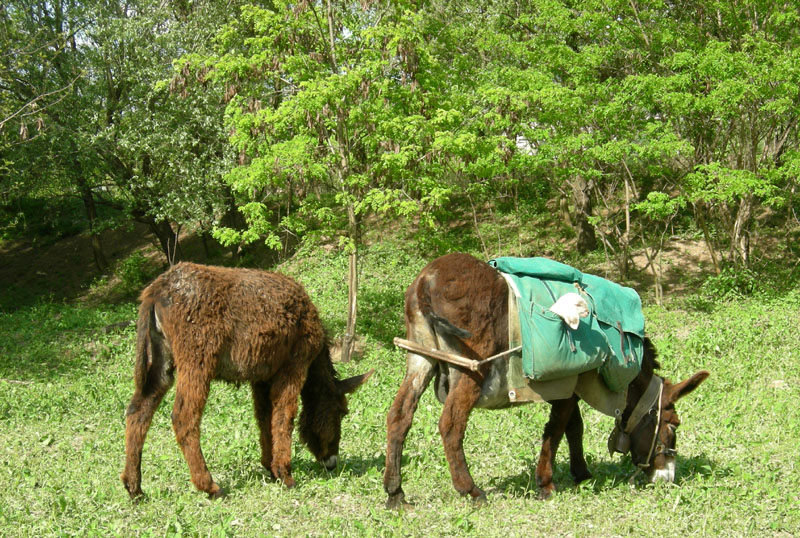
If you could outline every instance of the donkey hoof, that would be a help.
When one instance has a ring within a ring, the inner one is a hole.
[[[585,481],[592,479],[593,475],[586,469],[585,471],[577,473],[573,475],[574,483],[577,485]]]
[[[550,486],[541,488],[539,494],[539,499],[545,501],[552,499],[553,494],[555,489],[552,485]]]
[[[120,477],[120,478],[126,490],[129,494],[131,500],[137,500],[144,495],[139,484],[136,484],[128,480],[124,472]]]
[[[224,489],[220,487],[215,484],[216,488],[208,493],[208,496],[210,500],[215,500],[223,498],[227,495]]]
[[[474,485],[468,493],[471,498],[474,507],[480,507],[484,506],[488,503],[487,499],[486,494],[483,490]]]
[[[128,490],[130,500],[136,503],[137,503],[143,499],[144,499],[144,494],[142,490],[140,489],[136,489],[132,491]],[[129,489],[128,488],[126,484],[126,489]]]
[[[385,504],[386,508],[392,510],[399,510],[413,509],[415,505],[405,500],[403,492],[398,493],[400,494],[389,495]]]
[[[484,507],[488,505],[488,500],[485,492],[481,492],[478,496],[472,498],[472,503],[475,508],[479,508]]]

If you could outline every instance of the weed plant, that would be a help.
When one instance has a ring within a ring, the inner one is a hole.
[[[262,468],[249,388],[215,383],[204,416],[201,442],[213,476],[229,493],[222,501],[209,501],[190,484],[188,469],[172,434],[170,416],[175,391],[170,392],[156,414],[144,448],[142,468],[145,499],[132,504],[118,477],[124,462],[124,410],[131,395],[135,327],[106,332],[106,326],[135,318],[136,305],[92,307],[45,303],[0,315],[0,536],[536,536],[795,536],[800,534],[800,473],[797,466],[800,388],[800,292],[796,289],[758,299],[738,296],[729,301],[703,302],[704,308],[694,309],[692,301],[674,301],[665,307],[647,306],[648,330],[661,352],[662,373],[677,381],[702,368],[712,371],[711,379],[677,406],[682,420],[678,435],[678,473],[675,485],[627,485],[633,468],[628,458],[609,457],[605,444],[613,420],[584,407],[586,453],[594,479],[575,488],[569,475],[566,445],[560,451],[555,467],[556,496],[549,502],[539,502],[533,473],[548,406],[530,405],[502,411],[474,411],[464,440],[467,459],[477,483],[488,491],[489,504],[479,510],[453,490],[437,428],[441,406],[430,391],[423,396],[403,452],[404,490],[416,508],[398,512],[385,510],[382,485],[386,414],[404,373],[404,355],[391,345],[391,338],[403,334],[403,293],[426,261],[423,254],[388,243],[364,251],[358,328],[367,346],[363,358],[336,367],[344,377],[375,367],[376,375],[351,398],[350,413],[344,420],[339,468],[328,473],[298,441],[293,448],[293,468],[298,487],[288,491],[270,480]],[[347,258],[334,253],[302,252],[279,269],[303,281],[333,334],[342,331],[346,314]]]

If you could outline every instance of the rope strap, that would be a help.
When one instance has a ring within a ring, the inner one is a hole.
[[[624,430],[625,434],[630,434],[636,427],[642,419],[655,405],[657,400],[660,401],[661,395],[663,391],[663,381],[660,377],[653,375],[645,392],[639,400],[627,421]]]
[[[637,464],[637,469],[629,480],[629,484],[633,486],[636,477],[644,470],[650,467],[650,461],[655,447],[658,434],[661,416],[663,389],[663,380],[655,375],[651,378],[650,385],[632,414],[632,418],[639,408],[641,403],[650,392],[653,387],[657,387],[657,411],[656,422],[652,439],[649,451],[644,463]],[[631,423],[630,418],[625,430],[627,434],[634,428],[629,426]],[[652,409],[653,405],[652,403],[645,413]],[[644,414],[642,414],[639,419],[643,418]],[[657,380],[656,384],[653,380]],[[638,424],[638,420],[634,425]]]

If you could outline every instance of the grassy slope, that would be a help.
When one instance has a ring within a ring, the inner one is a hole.
[[[143,456],[143,486],[148,498],[132,505],[118,479],[123,463],[124,409],[132,392],[133,328],[105,335],[101,329],[110,323],[134,318],[135,305],[93,308],[41,303],[0,317],[0,536],[97,535],[101,536],[452,535],[524,536],[543,533],[574,536],[659,535],[796,535],[800,533],[800,474],[796,468],[797,442],[800,437],[800,363],[799,292],[795,290],[768,300],[746,299],[699,310],[685,301],[666,307],[647,307],[648,327],[662,353],[663,373],[676,381],[703,367],[713,372],[708,382],[678,406],[683,423],[679,433],[678,485],[629,487],[630,461],[607,455],[605,444],[612,421],[591,410],[585,411],[587,456],[596,479],[576,489],[571,484],[565,450],[560,451],[556,471],[557,494],[551,502],[539,502],[532,472],[548,407],[534,405],[503,411],[476,411],[471,418],[464,447],[476,481],[489,492],[490,505],[477,511],[453,491],[436,426],[441,407],[430,392],[423,397],[404,451],[404,490],[417,509],[400,513],[385,511],[382,481],[386,412],[403,375],[404,356],[390,346],[391,338],[402,332],[402,296],[405,287],[425,263],[419,255],[387,247],[373,247],[363,261],[360,326],[367,342],[364,359],[337,367],[344,377],[375,367],[377,375],[352,397],[341,446],[342,466],[327,474],[301,445],[295,445],[293,464],[299,487],[288,491],[269,481],[260,467],[257,437],[248,388],[214,384],[203,424],[203,447],[213,475],[230,493],[222,502],[209,502],[190,485],[187,468],[172,435],[169,416],[174,395],[170,392],[155,417]],[[298,257],[281,269],[303,280],[330,328],[338,332],[345,322],[346,258],[318,254]]]

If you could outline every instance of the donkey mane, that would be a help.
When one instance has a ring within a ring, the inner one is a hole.
[[[311,445],[315,442],[313,432],[318,432],[325,428],[324,422],[330,417],[341,417],[347,413],[347,401],[336,386],[340,381],[331,359],[329,343],[327,339],[320,352],[309,367],[306,380],[301,390],[300,397],[302,404],[299,425],[301,440],[314,452],[319,448]]]
[[[658,353],[650,338],[647,336],[644,340],[644,349],[643,358],[641,366],[641,371],[646,377],[648,379],[654,374],[656,370],[660,370],[661,366],[657,359]]]

